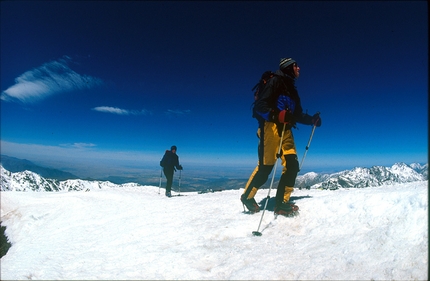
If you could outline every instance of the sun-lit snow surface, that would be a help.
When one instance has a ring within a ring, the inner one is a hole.
[[[252,215],[244,214],[239,198],[243,190],[235,190],[201,194],[193,193],[180,193],[187,196],[168,198],[158,192],[158,187],[131,185],[120,188],[107,187],[79,192],[1,192],[1,218],[12,246],[6,256],[1,258],[1,279],[151,279],[238,279],[249,280],[253,279],[372,280],[426,280],[428,276],[428,181],[358,189],[322,190],[296,190],[293,194],[301,210],[300,216],[292,218],[279,217],[275,220],[272,212],[266,210],[261,227],[262,237],[253,236],[251,232],[257,230],[262,212]],[[257,202],[267,196],[267,188],[257,192]]]

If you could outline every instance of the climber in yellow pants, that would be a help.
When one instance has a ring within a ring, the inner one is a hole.
[[[277,156],[281,157],[283,167],[283,171],[277,188],[276,199],[275,214],[288,215],[299,209],[294,203],[289,201],[299,169],[299,165],[293,135],[291,129],[296,127],[296,123],[308,125],[321,126],[321,120],[318,113],[311,116],[303,112],[300,99],[295,85],[295,81],[299,76],[300,69],[296,61],[291,58],[281,58],[279,65],[279,69],[274,74],[268,71],[264,73],[256,87],[253,115],[257,120],[259,125],[257,135],[259,138],[259,146],[258,150],[259,162],[250,177],[241,196],[241,201],[248,209],[252,213],[258,212],[260,209],[254,198],[258,190],[267,180],[276,162]],[[284,130],[282,144],[281,155],[278,155],[279,147],[281,142],[282,130]]]
[[[281,130],[283,128],[272,122],[264,122],[262,127],[258,129],[257,134],[260,140],[259,147],[259,162],[250,177],[246,185],[241,199],[251,212],[259,212],[259,206],[255,201],[254,197],[258,190],[267,180],[274,166],[279,149],[280,141],[280,137],[278,131],[278,126]],[[299,170],[299,166],[293,136],[291,129],[287,129],[284,133],[282,142],[281,157],[283,169],[282,175],[278,185],[276,196],[276,204],[275,213],[287,215],[287,213],[298,210],[297,206],[289,202],[290,197],[294,187],[296,177]],[[245,202],[249,202],[247,205]]]

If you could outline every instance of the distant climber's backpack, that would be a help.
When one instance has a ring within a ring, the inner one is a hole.
[[[164,167],[168,165],[170,163],[167,163],[168,161],[169,160],[165,158],[167,158],[166,155],[168,151],[167,149],[163,157],[160,162],[160,166],[164,168]]]
[[[253,118],[257,118],[258,115],[256,114],[255,109],[255,104],[261,97],[261,93],[263,92],[264,88],[269,80],[276,75],[275,73],[269,70],[270,71],[265,71],[262,75],[259,82],[252,88],[252,90],[254,93],[254,101],[252,105],[253,107]]]

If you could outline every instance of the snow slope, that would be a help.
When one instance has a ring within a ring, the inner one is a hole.
[[[269,280],[428,280],[428,181],[411,183],[357,189],[323,190],[295,190],[293,195],[301,210],[299,216],[292,218],[279,217],[275,220],[272,211],[265,211],[260,230],[263,234],[260,238],[251,234],[258,226],[262,212],[252,215],[244,214],[239,198],[243,190],[233,190],[204,194],[180,193],[187,196],[168,198],[158,193],[158,187],[133,185],[120,188],[105,187],[88,191],[62,192],[25,192],[1,191],[1,219],[12,246],[1,260],[1,279],[59,279],[64,280],[119,279],[126,280],[137,279],[159,280],[172,279],[205,280],[210,279]],[[267,197],[267,188],[257,192],[257,201]]]

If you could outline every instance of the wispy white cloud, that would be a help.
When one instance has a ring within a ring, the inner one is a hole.
[[[175,115],[177,116],[190,114],[191,112],[191,110],[174,110],[168,109],[165,113],[168,115]]]
[[[130,113],[126,110],[114,107],[104,106],[100,106],[98,107],[93,108],[93,110],[101,112],[116,114],[121,115],[127,115]]]
[[[92,108],[92,110],[100,112],[115,114],[122,115],[152,115],[152,112],[148,110],[144,109],[140,110],[134,110],[122,109],[117,107],[105,106],[97,106],[99,107]],[[186,115],[191,113],[191,110],[173,110],[169,109],[163,113],[168,116],[181,116]]]
[[[60,144],[60,147],[69,148],[83,149],[95,147],[96,145],[92,143],[69,143],[65,144]]]
[[[18,100],[25,103],[32,102],[43,99],[51,95],[76,90],[90,89],[103,83],[101,79],[85,75],[78,74],[69,67],[68,64],[71,60],[69,57],[65,56],[63,58],[48,62],[37,68],[35,68],[24,73],[15,79],[15,84],[2,92],[0,98],[5,101],[11,101]]]
[[[147,110],[144,109],[139,111],[140,110],[131,110],[123,109],[115,107],[104,106],[100,106],[92,109],[92,110],[101,112],[114,114],[123,115],[146,115],[151,114],[151,112]]]

